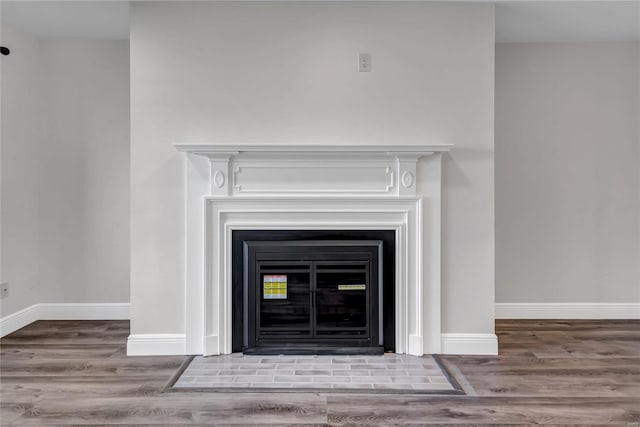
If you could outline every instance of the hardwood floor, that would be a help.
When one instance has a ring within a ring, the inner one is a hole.
[[[59,425],[267,425],[438,425],[512,425],[535,424],[560,425],[611,425],[640,426],[640,321],[497,321],[496,328],[500,341],[500,357],[448,356],[441,358],[468,393],[464,396],[372,395],[244,393],[167,393],[162,390],[185,357],[126,357],[124,348],[130,325],[125,321],[39,321],[0,340],[0,426]]]

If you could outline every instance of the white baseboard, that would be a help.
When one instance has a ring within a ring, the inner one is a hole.
[[[125,320],[130,319],[130,303],[38,303],[39,320]]]
[[[498,340],[496,334],[466,333],[441,333],[441,348],[442,354],[477,355],[498,355]]]
[[[134,356],[172,355],[182,355],[186,354],[186,334],[132,334],[128,337],[127,344],[127,356]]]
[[[7,335],[38,320],[126,320],[130,319],[130,303],[38,303],[19,311],[4,317],[0,318],[0,337]]]
[[[182,355],[186,354],[186,336],[183,334],[133,334],[129,336],[127,343],[127,355],[131,356],[140,355],[148,356],[159,355]],[[443,354],[463,354],[486,355],[497,355],[498,347],[497,336],[494,334],[442,334],[442,350]]]
[[[36,321],[39,320],[38,315],[37,304],[36,304],[0,318],[0,337],[3,337]]]
[[[640,319],[640,303],[495,303],[495,310],[496,319]]]

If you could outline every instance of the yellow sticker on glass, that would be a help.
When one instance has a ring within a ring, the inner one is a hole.
[[[265,300],[272,299],[287,299],[287,275],[263,275],[263,297]]]

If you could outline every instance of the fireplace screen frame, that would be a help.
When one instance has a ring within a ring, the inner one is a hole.
[[[232,230],[232,351],[237,352],[269,354],[285,353],[318,354],[328,353],[335,354],[343,353],[360,354],[390,352],[395,351],[396,320],[395,305],[395,267],[396,234],[395,230]],[[278,244],[279,241],[295,245],[335,246],[338,241],[342,247],[376,247],[378,262],[376,284],[378,288],[375,296],[380,313],[376,313],[376,332],[371,334],[372,341],[366,342],[354,340],[307,340],[291,346],[276,342],[265,345],[257,345],[256,335],[252,335],[250,325],[256,325],[251,300],[255,301],[255,294],[250,292],[249,277],[255,277],[255,271],[250,271],[249,248],[252,244],[256,247],[260,245]]]

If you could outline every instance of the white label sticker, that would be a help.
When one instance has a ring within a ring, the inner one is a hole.
[[[343,285],[338,285],[338,290],[342,291],[355,290],[366,290],[366,284],[341,284]]]

